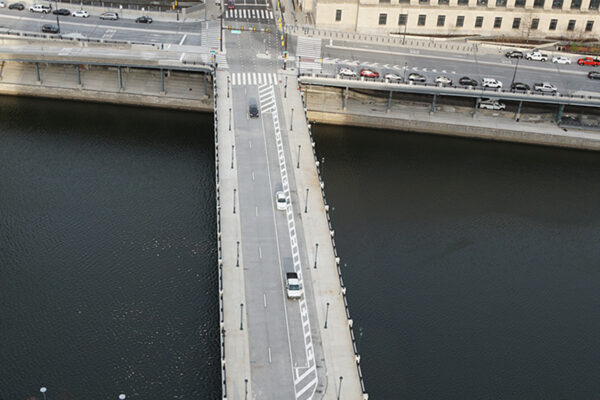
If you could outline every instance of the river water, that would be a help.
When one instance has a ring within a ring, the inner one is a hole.
[[[365,129],[319,126],[315,128],[318,155],[325,158],[324,176],[334,224],[368,391],[373,399],[499,399],[589,399],[600,393],[600,296],[600,158],[594,153]],[[212,115],[33,99],[0,97],[0,361],[0,399],[24,399],[39,394],[39,386],[48,386],[48,399],[109,399],[126,392],[128,399],[214,399],[220,397],[215,232]]]

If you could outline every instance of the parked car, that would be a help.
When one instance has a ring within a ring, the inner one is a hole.
[[[57,9],[52,11],[52,14],[56,15],[60,15],[67,16],[71,14],[70,10],[62,8],[63,9]]]
[[[0,8],[4,8],[6,7],[6,3],[4,1],[0,1]]]
[[[371,69],[363,69],[360,71],[360,75],[364,77],[373,78],[379,78],[379,76],[380,76],[378,72],[370,70]]]
[[[287,203],[285,195],[283,191],[278,191],[276,194],[276,204],[277,210],[286,210],[287,208]]]
[[[348,68],[341,68],[339,72],[339,75],[344,76],[355,77],[356,75],[356,73],[352,70]]]
[[[483,78],[482,81],[482,87],[497,88],[502,88],[503,85],[502,82],[497,80],[493,78]]]
[[[298,274],[295,272],[286,272],[286,287],[287,297],[291,299],[300,299],[302,296],[302,289],[299,278]]]
[[[442,86],[447,86],[452,85],[452,80],[449,78],[445,76],[438,76],[434,79],[434,83],[435,83]]]
[[[408,80],[414,82],[426,82],[426,78],[423,76],[417,73],[412,73],[408,75]]]
[[[387,73],[386,75],[385,73],[384,79],[391,82],[403,82],[403,78],[400,76],[396,74],[392,73]]]
[[[591,79],[597,80],[600,79],[600,72],[596,71],[590,71],[588,74],[588,78]]]
[[[539,51],[534,51],[530,53],[527,53],[525,58],[528,60],[539,61],[540,61],[544,62],[548,60],[548,55]]]
[[[478,86],[478,82],[475,80],[471,78],[467,77],[461,77],[459,80],[459,84],[465,86],[470,86],[474,87]]]
[[[592,57],[586,57],[578,59],[578,65],[584,66],[582,65],[589,66],[599,66],[600,64],[600,59]]]
[[[119,17],[118,13],[112,12],[106,12],[101,14],[100,14],[99,18],[102,20],[118,20],[119,18]]]
[[[72,17],[89,18],[89,15],[90,16],[88,11],[84,10],[77,10],[72,13]]]
[[[42,27],[41,31],[44,33],[48,33],[57,34],[59,33],[59,29],[58,26],[51,24],[44,24]]]
[[[546,92],[556,93],[557,92],[557,88],[553,85],[550,83],[546,82],[542,82],[540,83],[535,83],[533,87],[535,91]]]
[[[507,106],[503,103],[502,103],[497,100],[489,99],[484,99],[479,103],[479,107],[483,109],[496,110],[505,110]]]
[[[141,16],[137,18],[136,18],[135,22],[138,23],[145,23],[149,24],[153,22],[152,18],[151,18],[147,16]]]
[[[528,91],[530,90],[530,86],[524,83],[520,82],[515,82],[511,85],[511,89],[514,91]]]
[[[554,56],[552,59],[553,64],[554,63],[563,64],[571,64],[571,60],[568,58],[564,56]]]
[[[524,55],[522,51],[518,51],[514,50],[513,51],[509,51],[505,53],[505,57],[510,58],[523,58]]]
[[[52,7],[48,5],[40,4],[35,4],[29,7],[29,9],[30,12],[35,12],[47,14],[51,12],[52,11]]]
[[[24,4],[20,3],[11,3],[8,8],[12,10],[12,9],[20,11],[24,10],[25,7]]]

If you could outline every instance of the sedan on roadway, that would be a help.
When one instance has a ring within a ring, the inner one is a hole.
[[[136,18],[135,22],[138,23],[145,23],[149,24],[153,22],[152,18],[151,18],[147,16],[143,16]]]
[[[4,1],[0,1],[0,8],[4,8],[6,7],[6,3]]]
[[[56,25],[50,24],[44,24],[42,27],[41,31],[45,33],[59,34],[59,29]]]
[[[459,79],[459,84],[465,86],[470,86],[474,87],[478,86],[478,82],[475,80],[471,78],[467,77],[463,77]]]
[[[599,80],[600,78],[600,72],[596,71],[590,71],[588,74],[588,78],[590,79]]]
[[[71,14],[70,10],[62,8],[61,9],[57,9],[52,11],[52,14],[56,15],[67,16]]]
[[[498,100],[487,99],[480,101],[479,107],[483,109],[496,110],[505,110],[506,106],[505,104],[498,101]]]
[[[435,83],[441,86],[447,86],[452,85],[452,80],[449,78],[445,76],[438,76],[434,79],[434,83]]]
[[[554,56],[552,59],[553,64],[554,63],[561,64],[571,64],[571,60],[568,58],[564,56]]]
[[[412,73],[408,75],[408,80],[414,82],[422,82],[420,83],[426,82],[426,78],[424,76],[417,73]]]
[[[364,77],[373,78],[379,78],[379,74],[378,72],[367,69],[363,69],[360,71],[360,75]]]
[[[600,64],[600,59],[591,57],[586,57],[578,59],[578,65],[583,66],[599,66]]]
[[[12,10],[12,9],[20,11],[24,10],[25,7],[24,4],[20,3],[11,3],[8,8]]]
[[[482,87],[495,88],[502,88],[503,86],[502,82],[497,80],[493,78],[483,78],[482,81]]]
[[[341,68],[339,72],[339,75],[343,76],[354,77],[356,76],[356,73],[352,70],[348,68]]]
[[[77,10],[72,13],[72,17],[89,18],[89,15],[90,16],[88,11],[84,10]]]
[[[282,210],[282,211],[286,210],[287,206],[287,203],[285,195],[283,191],[278,191],[276,194],[276,202],[277,210]]]
[[[118,20],[119,18],[118,13],[110,12],[107,12],[100,14],[99,18],[102,20]]]
[[[514,91],[528,91],[530,90],[530,86],[524,83],[520,82],[515,82],[511,85],[511,89]]]
[[[509,51],[505,53],[505,57],[510,58],[523,58],[524,56],[523,52],[522,51],[518,51],[514,50],[513,51]]]
[[[384,79],[391,82],[402,82],[403,80],[404,79],[400,76],[396,74],[392,73],[388,73],[384,75]]]

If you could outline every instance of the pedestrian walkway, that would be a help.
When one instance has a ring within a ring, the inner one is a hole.
[[[278,85],[279,83],[276,73],[246,73],[231,73],[231,84],[235,86],[236,85],[261,85],[263,84]]]
[[[298,36],[296,54],[300,70],[312,70],[317,72],[321,71],[322,66],[321,53],[321,38],[316,38],[304,36]]]
[[[227,10],[225,15],[225,19],[246,20],[274,20],[273,12],[269,10],[259,9],[251,8],[253,9],[241,9]]]
[[[215,50],[219,50],[221,46],[220,43],[220,21],[206,21],[203,25],[201,33],[201,45],[210,49]]]

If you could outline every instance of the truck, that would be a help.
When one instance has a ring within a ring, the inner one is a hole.
[[[550,83],[546,82],[542,82],[540,83],[534,83],[533,87],[535,91],[546,92],[556,93],[557,92],[557,88],[553,85]]]
[[[302,291],[299,279],[298,278],[298,274],[295,272],[286,272],[286,285],[287,297],[291,299],[298,299],[301,297]]]
[[[526,54],[526,58],[527,60],[540,61],[547,61],[549,57],[548,56],[547,54],[542,53],[539,51],[534,51],[530,53],[528,53]]]

